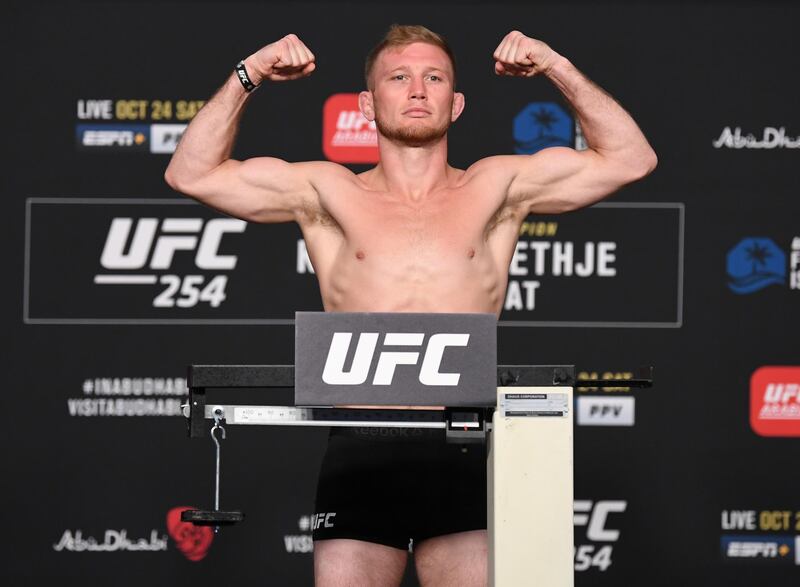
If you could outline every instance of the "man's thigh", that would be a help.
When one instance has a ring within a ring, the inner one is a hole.
[[[481,587],[488,584],[488,536],[486,530],[475,530],[430,538],[414,545],[414,554],[417,574],[422,587]]]
[[[316,587],[392,587],[400,585],[407,561],[407,551],[379,544],[357,540],[343,539],[315,540],[314,547],[314,570]]]

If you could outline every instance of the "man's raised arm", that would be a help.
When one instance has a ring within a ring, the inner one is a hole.
[[[276,158],[261,157],[240,161],[230,159],[241,116],[250,93],[243,82],[248,80],[256,87],[264,80],[277,81],[292,80],[309,75],[315,69],[314,56],[296,35],[291,34],[268,45],[244,60],[244,75],[237,69],[197,114],[186,129],[165,173],[165,179],[171,187],[225,213],[247,220],[261,222],[293,221],[307,199],[317,197],[309,178],[318,166],[325,166],[325,162],[307,163],[289,163]]]
[[[626,184],[646,176],[655,168],[657,161],[656,155],[634,120],[614,99],[587,78],[566,59],[542,42],[528,37],[515,30],[503,39],[494,54],[495,72],[499,75],[526,77],[543,74],[558,88],[573,108],[589,148],[581,152],[565,147],[546,148],[531,156],[514,157],[511,165],[514,174],[510,185],[508,198],[510,202],[524,202],[531,213],[551,213],[572,210],[593,204]]]

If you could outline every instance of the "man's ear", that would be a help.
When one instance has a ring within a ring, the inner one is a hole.
[[[371,122],[375,119],[375,113],[374,109],[373,96],[371,91],[363,91],[359,93],[358,101],[359,103],[359,108],[364,117]]]
[[[454,95],[451,116],[451,122],[455,122],[464,110],[465,106],[465,98],[463,93],[457,92]]]

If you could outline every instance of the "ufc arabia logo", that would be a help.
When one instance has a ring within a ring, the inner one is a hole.
[[[431,335],[423,352],[424,333],[386,333],[382,346],[416,347],[417,350],[399,351],[381,350],[377,355],[377,363],[372,381],[372,385],[391,385],[397,365],[418,365],[422,356],[418,379],[424,386],[457,386],[460,378],[460,373],[443,373],[439,371],[445,350],[449,347],[466,347],[471,335],[456,333],[442,333]],[[380,333],[360,333],[350,371],[344,371],[345,363],[353,336],[352,332],[334,332],[322,376],[324,382],[331,385],[360,385],[367,381],[373,362]]]

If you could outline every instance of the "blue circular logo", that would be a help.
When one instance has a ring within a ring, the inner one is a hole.
[[[548,147],[557,146],[571,146],[573,129],[573,120],[558,104],[550,102],[535,102],[529,104],[515,116],[513,123],[513,135],[515,142],[515,152],[519,154],[531,154]]]
[[[748,294],[759,290],[772,284],[784,284],[786,277],[786,255],[771,239],[763,237],[749,237],[742,240],[727,253],[727,272],[730,279],[728,285],[731,290],[739,294]]]

